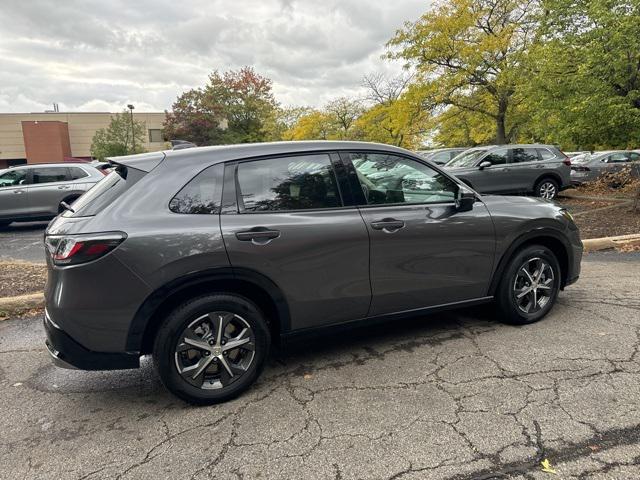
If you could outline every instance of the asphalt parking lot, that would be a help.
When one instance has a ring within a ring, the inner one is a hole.
[[[240,479],[244,478],[379,479],[554,478],[541,470],[540,460],[548,459],[560,478],[640,478],[640,255],[611,253],[587,255],[580,282],[563,292],[553,312],[541,323],[519,328],[493,323],[490,311],[475,309],[389,324],[376,328],[314,339],[275,353],[258,384],[245,395],[229,403],[211,407],[190,407],[168,394],[159,383],[149,361],[139,371],[87,372],[56,369],[44,351],[41,317],[0,322],[0,478],[103,478],[122,479],[147,478]]]
[[[48,222],[27,222],[23,223],[14,223],[6,227],[0,228],[0,260],[20,260],[30,262],[41,263],[45,263],[43,240],[43,236]]]

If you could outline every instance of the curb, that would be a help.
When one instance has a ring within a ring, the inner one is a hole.
[[[582,241],[585,252],[589,252],[612,249],[618,246],[640,244],[640,233],[636,234],[624,235],[621,236],[605,237],[593,239],[586,239]]]
[[[30,294],[0,298],[0,321],[23,314],[31,310],[44,307],[44,294],[41,292]]]

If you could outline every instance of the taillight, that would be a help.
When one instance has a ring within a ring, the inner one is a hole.
[[[564,157],[563,162],[565,165],[570,167],[571,165],[571,161],[569,157],[565,154],[563,153],[565,152],[560,151],[560,152]]]
[[[126,239],[126,234],[119,232],[110,232],[103,234],[81,235],[55,236],[47,236],[45,239],[45,244],[54,264],[62,266],[75,265],[96,260],[102,257],[113,250]]]
[[[591,170],[587,167],[583,166],[577,166],[573,165],[571,168],[572,170],[577,171],[589,171]]]

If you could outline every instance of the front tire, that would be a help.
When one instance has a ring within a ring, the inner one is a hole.
[[[162,382],[168,390],[180,398],[192,404],[207,405],[226,401],[237,396],[252,385],[261,372],[268,354],[271,341],[269,329],[264,316],[255,304],[241,296],[221,293],[204,295],[187,301],[179,306],[168,315],[156,335],[153,351],[154,364]]]
[[[496,293],[496,301],[498,309],[503,321],[510,324],[523,325],[539,321],[550,311],[556,301],[561,281],[561,272],[557,258],[551,250],[541,245],[532,245],[521,250],[514,255],[507,266]]]

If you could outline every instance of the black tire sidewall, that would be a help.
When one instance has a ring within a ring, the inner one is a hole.
[[[187,301],[176,308],[166,317],[156,336],[153,351],[154,365],[162,382],[166,388],[180,398],[192,404],[205,405],[226,401],[235,397],[251,386],[260,374],[267,358],[271,341],[269,329],[264,316],[255,304],[243,297],[236,295],[222,293],[204,295]],[[249,323],[254,333],[255,339],[255,356],[249,369],[243,376],[228,387],[216,390],[200,389],[183,380],[179,374],[175,365],[175,345],[179,335],[183,332],[187,325],[200,316],[216,310],[236,313]]]
[[[517,252],[510,261],[505,270],[497,292],[497,305],[502,316],[502,320],[506,323],[520,325],[530,324],[538,321],[548,314],[553,307],[557,298],[561,282],[561,272],[558,260],[551,250],[546,247],[539,245],[534,245],[525,248]],[[517,306],[513,298],[512,286],[518,271],[527,259],[539,257],[547,261],[553,270],[555,282],[550,300],[541,311],[532,314],[527,314],[521,311]]]
[[[551,183],[554,185],[555,189],[555,193],[552,199],[556,198],[559,192],[559,187],[558,182],[551,178],[543,178],[543,179],[539,181],[536,185],[535,194],[538,197],[542,199],[540,190],[543,184],[547,183]]]

